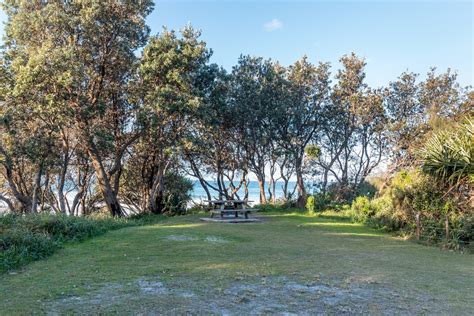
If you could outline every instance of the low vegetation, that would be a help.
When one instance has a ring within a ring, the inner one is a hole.
[[[365,196],[357,197],[352,203],[351,211],[354,220],[374,226],[387,228],[392,231],[400,231],[413,237],[433,243],[441,243],[449,248],[473,250],[474,234],[474,200],[473,196],[474,188],[474,121],[471,119],[464,122],[449,125],[449,129],[439,130],[432,135],[418,153],[421,166],[402,170],[394,174],[384,187],[380,189],[378,195],[371,199]]]
[[[12,269],[20,267],[32,261],[45,258],[54,253],[68,242],[81,241],[85,240],[89,238],[101,235],[108,231],[130,226],[138,225],[155,221],[158,217],[148,216],[144,216],[127,219],[122,219],[104,218],[104,219],[50,215],[30,215],[24,216],[13,214],[0,216],[0,274]]]

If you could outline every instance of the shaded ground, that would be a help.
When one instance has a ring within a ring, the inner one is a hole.
[[[33,312],[58,314],[71,312],[86,314],[106,313],[181,314],[324,314],[470,314],[474,308],[474,256],[454,253],[401,240],[357,224],[353,224],[338,216],[308,217],[296,214],[267,216],[263,223],[231,224],[203,223],[195,216],[170,218],[157,225],[122,229],[80,244],[71,245],[49,259],[31,264],[17,274],[0,276],[0,314]]]

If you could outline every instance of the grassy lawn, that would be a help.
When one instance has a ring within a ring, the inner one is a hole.
[[[81,243],[71,244],[46,260],[35,262],[16,272],[0,276],[0,313],[93,313],[178,313],[209,314],[338,313],[404,314],[409,313],[432,314],[470,314],[474,308],[474,256],[450,252],[395,238],[387,234],[348,221],[343,217],[328,214],[317,217],[310,217],[300,214],[274,213],[263,217],[263,223],[232,224],[202,223],[197,215],[163,219],[159,224],[121,229]]]

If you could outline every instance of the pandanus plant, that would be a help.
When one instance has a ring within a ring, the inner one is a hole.
[[[420,152],[421,156],[422,168],[424,172],[447,184],[451,187],[455,187],[464,183],[474,184],[474,117],[469,117],[464,122],[449,130],[441,131],[434,134],[426,143]]]
[[[474,121],[471,116],[463,122],[451,129],[435,133],[426,143],[421,152],[422,170],[436,179],[439,185],[446,189],[445,197],[450,196],[447,201],[443,210],[445,214],[445,229],[446,239],[449,239],[450,233],[449,214],[453,206],[452,201],[456,204],[455,208],[469,214],[474,215]]]

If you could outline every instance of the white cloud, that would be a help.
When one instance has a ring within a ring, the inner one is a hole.
[[[279,19],[275,18],[270,21],[265,23],[263,26],[266,31],[269,32],[275,31],[282,28],[283,26],[283,24]]]

